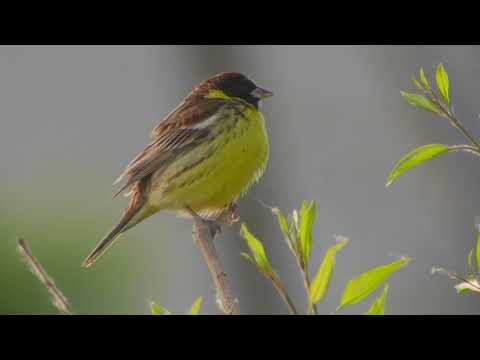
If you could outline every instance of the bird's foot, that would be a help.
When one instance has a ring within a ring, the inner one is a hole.
[[[237,205],[233,203],[232,203],[224,209],[224,210],[216,220],[217,222],[222,223],[229,225],[231,225],[239,221],[240,217],[240,216],[237,210]]]

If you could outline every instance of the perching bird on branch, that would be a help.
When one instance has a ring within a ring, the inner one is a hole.
[[[184,216],[191,216],[192,211],[204,219],[215,219],[221,216],[263,175],[269,156],[269,143],[264,118],[259,109],[259,104],[262,99],[272,96],[271,92],[261,88],[242,74],[230,72],[217,75],[199,84],[183,101],[180,105],[155,127],[152,133],[153,141],[127,166],[115,184],[125,179],[125,183],[114,196],[128,189],[127,196],[131,197],[130,204],[117,224],[84,260],[83,267],[90,267],[122,233],[160,210],[173,210]]]

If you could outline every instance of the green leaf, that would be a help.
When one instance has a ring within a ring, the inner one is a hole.
[[[430,85],[423,69],[424,68],[420,68],[420,79],[423,84],[425,87],[425,88],[429,90],[430,89]]]
[[[440,109],[433,102],[423,95],[415,93],[410,93],[401,91],[401,94],[407,102],[411,105],[415,107],[423,108],[424,109],[440,115],[442,114]]]
[[[458,294],[462,294],[471,292],[472,290],[468,288],[459,288],[457,289],[456,289]]]
[[[296,230],[298,231],[299,227],[299,218],[298,213],[296,209],[294,209],[292,215],[294,225]]]
[[[310,303],[315,304],[322,300],[326,294],[333,274],[334,269],[336,265],[336,253],[342,249],[346,246],[349,240],[343,237],[338,237],[338,243],[332,246],[328,249],[321,265],[316,276],[311,284],[309,293],[310,297]]]
[[[412,80],[413,84],[417,87],[418,90],[423,91],[423,88],[416,78],[413,76],[412,75]]]
[[[279,208],[272,208],[271,211],[276,215],[281,229],[284,235],[287,237],[289,236],[289,227],[288,222],[286,218]]]
[[[306,201],[303,202],[301,210],[300,238],[300,247],[305,266],[307,266],[310,257],[313,240],[312,231],[314,223],[316,219],[317,213],[317,207],[316,203],[313,199],[310,204]]]
[[[476,273],[475,269],[473,265],[473,257],[474,249],[471,249],[467,258],[467,272],[469,275],[473,275]]]
[[[292,224],[290,227],[290,233],[289,231],[292,247],[293,245],[294,253],[297,257],[299,253],[299,241],[298,239],[299,235],[297,230],[294,224],[292,222]]]
[[[389,288],[389,284],[385,284],[384,288],[380,296],[376,299],[375,299],[370,308],[367,312],[366,315],[384,315],[385,313],[385,308],[387,296]]]
[[[244,253],[241,255],[248,259],[258,266],[261,270],[268,274],[273,274],[274,272],[272,267],[266,255],[264,248],[262,244],[248,229],[247,225],[244,222],[241,226],[241,232],[242,236],[246,239],[248,247],[249,247],[253,257],[249,256],[250,255]]]
[[[363,300],[373,292],[395,272],[408,264],[412,259],[405,257],[392,263],[377,267],[370,270],[349,281],[346,286],[343,293],[340,305],[337,309],[337,311],[348,305],[356,304]]]
[[[479,292],[480,294],[480,283],[478,279],[472,277],[465,280],[468,280],[460,283],[456,285],[455,284],[455,288],[459,294],[467,291]]]
[[[151,314],[154,315],[170,315],[170,312],[166,309],[159,303],[155,301],[152,301],[150,304]]]
[[[198,315],[199,313],[204,300],[202,296],[198,297],[192,305],[190,309],[188,314],[191,315]]]
[[[439,64],[436,71],[436,80],[438,89],[443,99],[447,105],[450,105],[449,82],[449,80],[448,75],[443,65],[444,64]]]
[[[400,175],[409,170],[427,161],[444,153],[449,151],[449,147],[445,145],[441,144],[429,144],[417,148],[410,152],[401,159],[394,168],[389,175],[387,180],[386,187],[390,186]]]
[[[289,247],[295,254],[296,252],[296,239],[291,233],[290,227],[287,220],[285,216],[281,211],[280,209],[276,208],[271,208],[272,212],[277,216],[278,222],[285,239],[286,240]]]

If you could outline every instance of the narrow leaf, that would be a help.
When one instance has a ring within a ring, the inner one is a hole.
[[[412,75],[412,80],[413,84],[417,87],[418,90],[423,91],[423,88],[416,78],[413,76]]]
[[[441,112],[439,108],[433,102],[423,95],[414,93],[409,93],[401,91],[401,94],[407,102],[411,105],[415,107],[419,107],[437,114],[441,115]]]
[[[423,84],[425,88],[429,90],[430,89],[430,85],[423,69],[424,68],[420,68],[420,79]]]
[[[272,212],[276,215],[282,232],[287,243],[290,249],[295,253],[296,253],[296,238],[291,234],[290,227],[287,220],[285,216],[281,211],[280,209],[276,208],[272,208]]]
[[[443,99],[447,105],[450,105],[449,82],[449,80],[448,75],[443,65],[444,64],[439,64],[436,71],[436,77],[437,87]]]
[[[191,315],[198,315],[199,313],[204,300],[202,296],[198,297],[192,305],[190,309],[188,314]]]
[[[316,202],[313,200],[309,203],[306,201],[303,202],[301,210],[300,238],[300,247],[304,261],[304,262],[307,267],[310,256],[313,240],[312,231],[314,223],[316,219],[317,213],[317,207]]]
[[[336,253],[342,249],[346,246],[349,240],[346,238],[340,238],[339,236],[338,243],[332,246],[328,249],[321,265],[316,276],[311,284],[310,289],[310,300],[311,304],[315,304],[322,300],[326,294],[336,265]]]
[[[155,301],[152,301],[150,304],[151,314],[154,315],[170,315],[170,312],[166,309],[159,303]]]
[[[470,275],[475,275],[476,272],[474,267],[473,264],[473,259],[474,249],[471,249],[467,258],[467,273]]]
[[[245,258],[248,261],[254,264],[255,265],[256,263],[254,259],[248,254],[244,252],[241,252],[241,256]]]
[[[241,230],[242,236],[246,239],[248,247],[249,247],[253,257],[242,255],[247,258],[248,258],[256,264],[264,271],[268,274],[270,274],[274,272],[272,267],[267,257],[263,246],[261,242],[248,230],[247,226],[244,222],[241,226]]]
[[[294,209],[292,215],[294,225],[296,230],[298,231],[299,227],[299,218],[298,213],[296,209]]]
[[[294,224],[292,223],[290,227],[290,231],[289,232],[292,245],[294,249],[294,253],[296,257],[300,256],[299,253],[300,252],[299,247],[300,247],[299,240],[299,234]]]
[[[345,306],[358,303],[368,297],[373,292],[395,272],[408,264],[412,259],[405,257],[392,263],[377,267],[370,270],[349,281],[346,286],[343,293],[340,305],[337,309],[337,311],[345,307]]]
[[[367,312],[366,315],[384,315],[385,313],[385,308],[387,296],[389,288],[389,284],[385,284],[384,288],[380,296],[376,299],[375,299],[370,308]]]
[[[388,177],[386,187],[390,186],[400,175],[409,170],[427,161],[444,153],[449,151],[449,147],[445,145],[441,144],[429,144],[417,148],[413,150],[406,155],[399,161],[395,167],[391,172]]]
[[[279,208],[272,208],[272,212],[276,215],[281,229],[284,235],[287,237],[289,236],[289,227],[288,222],[286,218],[282,212]]]

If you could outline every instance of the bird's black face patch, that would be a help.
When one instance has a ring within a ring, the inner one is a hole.
[[[261,100],[251,94],[257,87],[253,82],[243,75],[235,73],[231,73],[227,76],[221,77],[215,85],[227,95],[232,97],[236,97],[242,99],[251,104],[258,107],[258,102]]]

